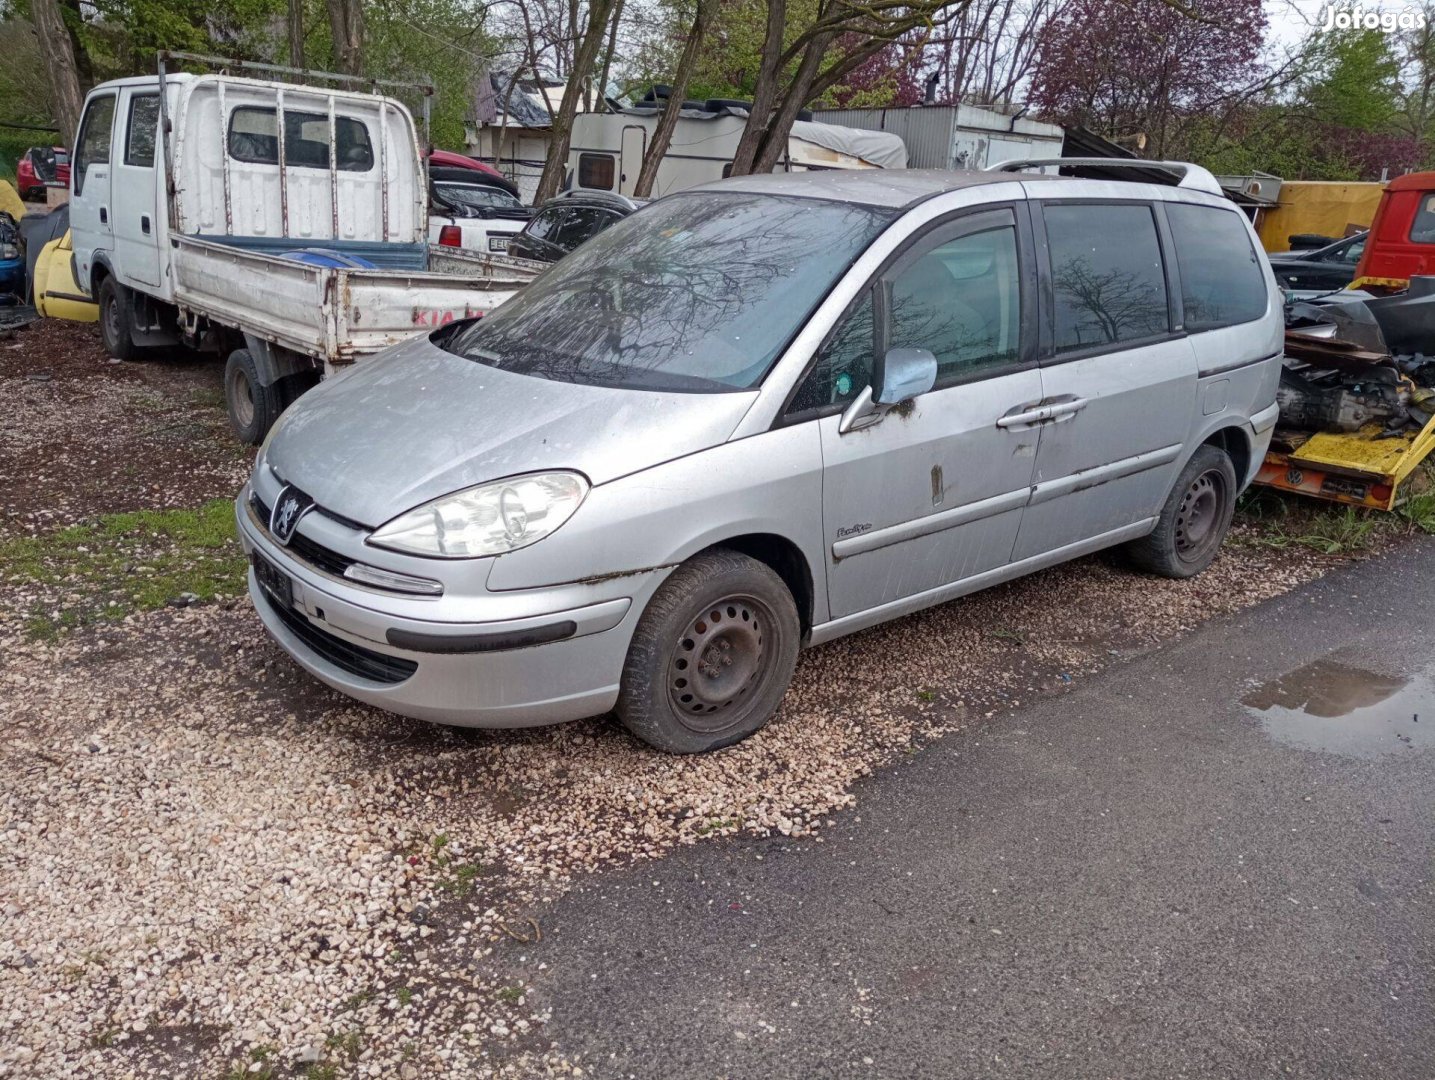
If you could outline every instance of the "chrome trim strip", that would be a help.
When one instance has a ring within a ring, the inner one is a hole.
[[[1080,491],[1170,463],[1178,457],[1182,449],[1181,443],[1162,448],[1036,484],[1031,495],[1030,505],[1036,505],[1055,498]]]
[[[856,536],[845,538],[833,543],[831,549],[833,558],[838,560],[937,532],[1022,507],[1030,499],[1031,489],[1026,487]]]

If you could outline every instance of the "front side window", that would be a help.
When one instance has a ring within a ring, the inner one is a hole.
[[[125,164],[129,166],[153,167],[154,161],[159,109],[158,94],[132,96],[130,103],[126,137]]]
[[[844,406],[851,402],[863,388],[871,383],[875,367],[875,352],[876,348],[873,304],[869,288],[819,350],[813,367],[799,387],[787,409],[788,417],[834,406]]]
[[[1059,354],[1152,337],[1169,331],[1166,283],[1157,231],[1151,209],[1143,204],[1048,204],[1044,209],[1054,293],[1055,351]]]
[[[1007,366],[1017,361],[1020,329],[1020,283],[1015,225],[1006,225],[935,243],[917,255],[890,283],[888,348],[920,348],[934,353],[938,363],[937,387],[963,381],[987,370]]]
[[[670,195],[602,231],[489,315],[458,333],[446,344],[453,352],[493,367],[551,380],[637,388],[701,392],[740,390],[756,386],[841,275],[891,219],[891,212],[844,203],[742,192]]]
[[[1409,239],[1416,243],[1435,243],[1435,193],[1422,198],[1411,228]]]
[[[579,157],[578,180],[579,187],[607,190],[612,190],[614,185],[615,166],[613,156],[604,154],[581,153]]]
[[[77,143],[77,151],[74,166],[74,189],[76,196],[82,193],[86,172],[90,166],[109,163],[113,123],[117,98],[112,94],[93,98],[83,120]]]
[[[240,106],[232,111],[227,138],[229,154],[238,161],[261,164],[278,164],[277,113],[272,107]],[[330,124],[327,114],[285,110],[285,166],[329,169],[330,165]],[[341,171],[365,172],[373,168],[375,159],[367,127],[361,120],[337,115],[334,119],[336,167]]]
[[[1238,213],[1213,207],[1173,203],[1166,206],[1180,277],[1185,326],[1188,331],[1197,332],[1251,321],[1260,318],[1266,311],[1266,286],[1263,270],[1249,238],[1244,220]]]

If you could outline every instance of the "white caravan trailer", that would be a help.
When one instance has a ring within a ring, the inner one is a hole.
[[[570,187],[633,193],[646,149],[662,113],[655,109],[631,109],[616,113],[575,115],[568,163]],[[746,122],[746,113],[738,109],[683,109],[667,152],[664,156],[651,194],[655,197],[726,177]],[[901,139],[891,133],[861,130],[808,121],[796,121],[793,126],[786,153],[775,171],[802,171],[818,169],[906,168],[906,149]]]

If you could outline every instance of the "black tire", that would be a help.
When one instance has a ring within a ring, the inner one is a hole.
[[[98,293],[99,325],[103,344],[111,356],[121,360],[131,361],[141,358],[143,350],[134,344],[132,334],[132,311],[129,291],[114,280],[112,276],[106,276],[101,284]]]
[[[1189,578],[1203,571],[1215,558],[1232,521],[1237,493],[1237,479],[1231,459],[1220,449],[1206,445],[1199,448],[1182,471],[1165,503],[1153,532],[1127,546],[1127,553],[1138,567],[1152,573],[1172,578]]]
[[[259,445],[283,409],[276,385],[262,386],[255,361],[248,349],[238,349],[230,354],[226,363],[224,379],[225,401],[232,430],[239,439],[251,445]]]
[[[623,669],[617,713],[628,730],[653,747],[671,753],[700,753],[731,745],[756,732],[768,722],[786,692],[796,663],[801,631],[795,601],[781,578],[770,567],[738,552],[715,547],[680,565],[655,594],[639,621]]]

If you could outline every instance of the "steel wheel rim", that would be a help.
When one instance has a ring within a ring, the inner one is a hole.
[[[1207,470],[1196,477],[1183,496],[1176,518],[1175,543],[1177,554],[1186,561],[1193,561],[1204,555],[1218,535],[1218,526],[1224,510],[1224,480],[1216,470]]]
[[[768,606],[753,596],[733,595],[711,603],[689,621],[677,640],[668,667],[669,700],[675,713],[685,727],[698,732],[710,733],[730,726],[734,709],[752,698],[771,668],[774,653],[771,636],[777,625]]]
[[[248,377],[242,372],[237,371],[231,379],[231,392],[229,396],[234,410],[235,416],[241,427],[247,427],[252,424],[255,414],[255,407],[252,389]]]
[[[104,323],[108,347],[112,353],[120,339],[120,321],[118,297],[112,293],[108,299],[104,311],[105,318]]]

